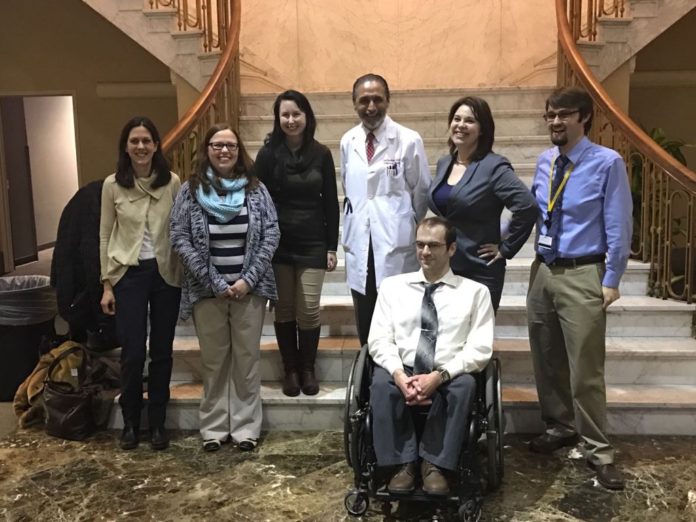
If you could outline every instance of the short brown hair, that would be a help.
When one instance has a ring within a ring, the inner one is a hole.
[[[445,242],[448,249],[456,240],[456,230],[449,220],[443,217],[437,216],[432,216],[423,219],[418,225],[416,229],[416,233],[421,227],[433,228],[437,226],[441,226],[445,228]]]

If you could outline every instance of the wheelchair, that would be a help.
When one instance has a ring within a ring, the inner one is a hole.
[[[480,520],[484,494],[500,487],[504,472],[503,451],[503,417],[500,361],[493,357],[484,370],[474,374],[476,381],[476,394],[460,456],[456,479],[450,481],[450,495],[441,497],[428,495],[418,489],[407,495],[390,493],[386,486],[389,478],[378,466],[372,442],[372,424],[380,419],[372,419],[369,399],[369,391],[374,365],[366,344],[355,357],[348,380],[344,408],[344,447],[346,461],[353,471],[354,487],[345,495],[344,504],[348,513],[356,518],[366,514],[371,499],[382,503],[382,512],[386,517],[390,517],[393,501],[426,502],[434,504],[438,512],[456,512],[461,522],[476,522]],[[420,415],[424,419],[424,414],[416,412],[416,416]],[[420,422],[415,418],[417,429]]]

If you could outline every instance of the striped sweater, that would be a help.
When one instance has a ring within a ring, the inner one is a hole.
[[[180,317],[186,320],[191,314],[193,305],[201,299],[224,293],[229,285],[225,278],[213,265],[210,252],[209,219],[191,193],[189,183],[185,182],[178,194],[171,212],[170,225],[170,240],[184,267],[184,277],[180,310]],[[277,294],[271,261],[278,244],[280,236],[275,207],[271,198],[264,185],[260,183],[256,189],[247,192],[246,199],[249,223],[246,238],[246,244],[241,277],[250,287],[250,292],[271,300],[277,300]]]

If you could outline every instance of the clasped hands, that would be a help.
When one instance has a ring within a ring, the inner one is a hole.
[[[228,287],[224,293],[218,294],[218,297],[226,299],[239,300],[241,299],[249,293],[250,289],[249,285],[243,279],[239,279]]]
[[[395,371],[393,377],[396,384],[401,391],[408,406],[415,406],[428,405],[432,403],[431,396],[442,383],[442,379],[439,373],[435,371],[425,374],[420,374],[409,376],[402,370],[400,369]]]

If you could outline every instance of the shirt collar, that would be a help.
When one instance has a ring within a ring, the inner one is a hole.
[[[418,271],[409,273],[407,279],[408,283],[413,284],[430,284],[431,282],[426,279],[422,269],[418,270]],[[436,283],[441,282],[451,287],[456,287],[458,281],[457,276],[453,273],[451,269],[447,269],[449,270],[439,279],[433,282]]]
[[[587,136],[584,136],[566,155],[573,165],[577,164],[583,153],[591,146],[591,142]],[[557,146],[556,149],[556,154],[559,156],[560,152]]]
[[[385,135],[387,128],[387,122],[391,121],[388,115],[386,115],[383,121],[377,129],[371,130],[367,129],[364,125],[360,125],[365,133],[365,139],[367,139],[367,135],[371,132],[374,134],[376,143],[380,143]]]

